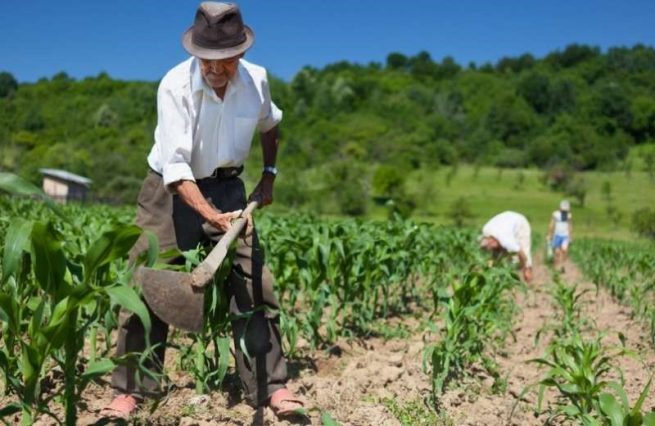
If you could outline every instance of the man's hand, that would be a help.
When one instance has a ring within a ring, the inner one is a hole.
[[[205,218],[207,223],[217,229],[219,232],[224,233],[228,231],[232,226],[231,221],[237,218],[241,215],[242,210],[237,210],[230,212],[222,212],[214,211],[214,213]]]
[[[532,280],[532,268],[530,267],[523,267],[522,270],[523,277],[526,283],[530,283]]]
[[[273,202],[273,187],[275,176],[271,174],[267,173],[263,173],[261,178],[259,182],[250,196],[249,201],[255,200],[259,202],[260,208],[264,206],[269,205]]]

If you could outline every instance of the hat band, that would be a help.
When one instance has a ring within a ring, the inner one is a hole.
[[[221,40],[211,40],[204,37],[200,34],[196,32],[192,32],[192,40],[193,44],[203,48],[210,49],[217,49],[232,48],[244,43],[247,39],[245,31],[242,31],[240,35],[237,39],[233,38],[229,38]]]

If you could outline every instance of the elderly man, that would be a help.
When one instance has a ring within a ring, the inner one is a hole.
[[[480,239],[480,247],[498,254],[509,253],[517,255],[524,280],[529,283],[532,278],[531,235],[531,229],[528,220],[522,215],[518,213],[510,211],[506,211],[495,216],[484,225],[482,235]]]
[[[223,233],[230,228],[232,219],[239,215],[247,201],[243,182],[239,177],[248,154],[255,129],[260,132],[264,166],[260,181],[249,198],[268,206],[273,201],[273,186],[277,171],[275,165],[278,142],[278,126],[283,114],[271,100],[266,70],[242,59],[255,40],[252,30],[244,24],[237,4],[205,2],[198,7],[193,25],[182,37],[183,46],[193,56],[169,70],[160,83],[157,98],[158,121],[155,132],[155,142],[147,160],[150,169],[138,197],[137,225],[157,233],[162,249],[176,247],[185,251],[212,242],[204,230],[208,227]],[[273,292],[273,279],[265,264],[255,230],[249,236],[239,240],[235,260],[226,290],[234,320],[232,324],[235,342],[244,335],[249,358],[244,354],[240,345],[235,343],[236,362],[246,399],[253,406],[269,405],[277,415],[288,415],[303,405],[286,387],[287,367],[282,353],[277,313],[278,303]],[[148,376],[136,380],[137,370],[132,364],[115,369],[111,383],[117,395],[102,413],[106,416],[129,417],[144,397],[159,393],[159,382]],[[120,315],[117,355],[146,350],[144,328],[136,316],[124,311]],[[152,370],[162,371],[168,326],[151,313],[152,325],[150,340],[155,349],[149,363]],[[137,253],[145,247],[142,239],[132,252]],[[249,313],[253,314],[248,321],[244,317]]]

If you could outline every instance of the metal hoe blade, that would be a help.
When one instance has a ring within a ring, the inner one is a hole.
[[[141,286],[144,298],[152,311],[163,321],[178,328],[196,332],[202,331],[204,316],[204,301],[205,287],[212,279],[216,271],[227,255],[229,246],[237,237],[247,222],[246,216],[250,214],[258,206],[258,202],[254,201],[249,203],[247,207],[242,213],[241,217],[234,221],[231,228],[225,234],[202,262],[190,273],[184,273],[166,270],[158,270],[146,267],[140,267],[136,274],[136,280]]]
[[[143,295],[149,307],[161,320],[175,327],[194,332],[202,332],[204,309],[204,298],[205,288],[196,288],[191,285],[191,274],[165,270],[157,270],[145,267],[140,267],[137,272],[136,279],[141,284]]]

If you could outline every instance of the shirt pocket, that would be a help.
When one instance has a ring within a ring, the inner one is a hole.
[[[239,162],[244,162],[249,154],[254,133],[258,121],[257,117],[234,117],[234,142],[233,146],[235,159]]]

